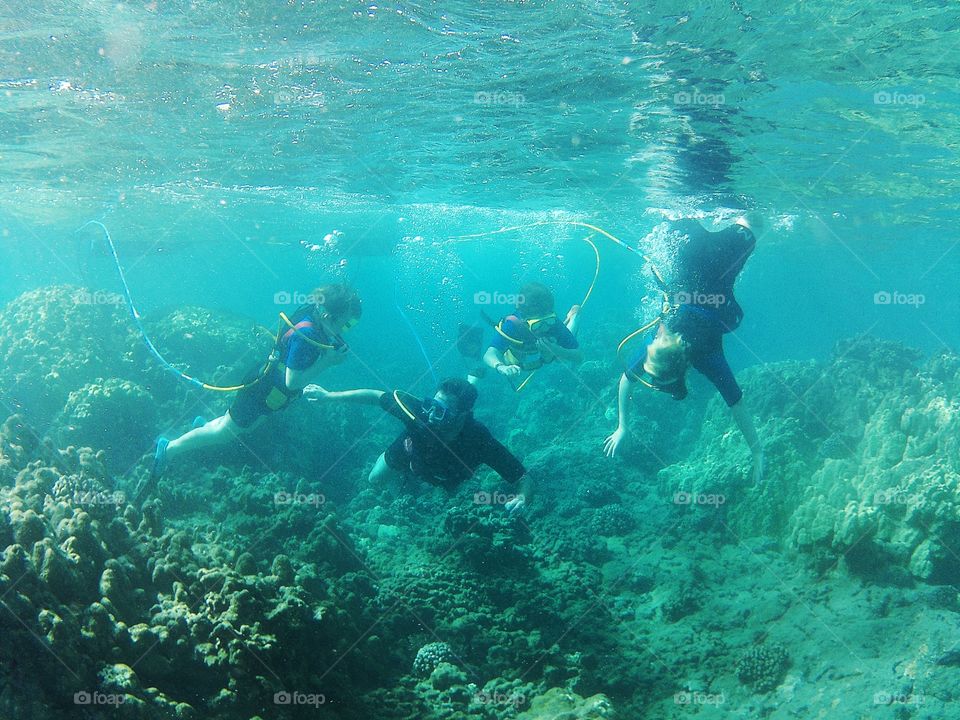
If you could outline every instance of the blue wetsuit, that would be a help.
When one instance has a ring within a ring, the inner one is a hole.
[[[489,345],[503,354],[509,350],[521,361],[521,366],[525,369],[532,369],[538,367],[544,363],[535,342],[537,338],[553,340],[559,347],[567,349],[577,349],[579,345],[575,337],[565,325],[558,320],[550,327],[535,335],[519,313],[503,320],[501,326],[502,332],[509,336],[518,340],[523,341],[523,345],[512,342],[497,331]]]
[[[722,343],[723,335],[737,328],[744,314],[734,296],[733,287],[737,277],[755,246],[755,237],[749,229],[736,224],[718,232],[707,232],[697,221],[685,220],[674,223],[674,229],[685,234],[688,238],[680,249],[674,262],[675,291],[670,299],[679,306],[662,320],[670,331],[680,334],[688,344],[689,363],[713,383],[729,406],[735,405],[743,394],[724,355]],[[627,372],[634,377],[640,375],[647,352],[645,348],[632,357]],[[655,329],[649,338],[652,342]]]
[[[309,316],[295,323],[298,330],[289,329],[282,336],[275,352],[279,353],[277,361],[270,364],[257,382],[245,388],[238,393],[229,411],[231,418],[242,428],[248,428],[261,417],[284,408],[291,402],[302,395],[302,390],[289,389],[286,384],[286,369],[303,370],[309,369],[325,351],[309,341],[332,344],[317,323]]]

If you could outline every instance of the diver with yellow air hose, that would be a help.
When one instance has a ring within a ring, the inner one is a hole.
[[[151,471],[134,492],[135,501],[142,500],[151,492],[171,459],[192,450],[226,443],[251,430],[269,414],[283,409],[303,394],[303,390],[318,373],[325,369],[343,362],[349,349],[341,334],[359,322],[362,312],[361,298],[351,286],[342,283],[321,286],[311,294],[311,302],[299,308],[289,317],[283,312],[279,313],[280,323],[269,359],[252,369],[242,384],[227,386],[215,385],[192,376],[167,361],[152,341],[144,326],[131,294],[115,243],[104,223],[91,219],[78,228],[79,232],[92,225],[100,229],[117,271],[129,315],[148,351],[163,369],[182,381],[202,390],[237,394],[229,410],[222,416],[208,422],[199,417],[195,419],[193,429],[171,441],[164,437],[158,438]]]
[[[733,294],[733,285],[755,246],[756,240],[750,222],[742,217],[720,232],[708,232],[695,219],[676,220],[671,228],[687,240],[680,247],[674,262],[676,276],[672,290],[649,257],[598,226],[580,221],[549,220],[456,237],[460,239],[472,239],[546,226],[567,226],[585,228],[595,234],[584,239],[593,246],[597,257],[597,270],[584,302],[588,299],[599,274],[600,257],[590,238],[599,235],[638,256],[650,267],[663,297],[662,310],[657,317],[623,339],[616,350],[620,360],[629,342],[649,332],[648,342],[644,349],[626,360],[624,373],[618,385],[618,428],[605,439],[604,451],[607,456],[614,456],[628,435],[629,401],[637,384],[667,393],[679,400],[686,396],[685,373],[690,365],[707,377],[721,393],[752,453],[754,482],[762,481],[765,468],[763,449],[751,418],[742,402],[743,394],[723,354],[722,337],[739,326],[743,313]],[[535,369],[514,389],[521,390],[534,374]],[[495,329],[504,336],[502,321]],[[494,364],[503,372],[499,357]]]
[[[486,350],[482,352],[482,327],[460,325],[457,347],[462,357],[474,362],[466,378],[475,385],[489,368],[508,379],[516,392],[525,388],[539,369],[557,360],[579,364],[583,357],[577,338],[582,308],[587,304],[596,285],[600,270],[600,254],[590,235],[582,239],[592,249],[595,259],[595,268],[592,280],[583,299],[569,309],[562,324],[556,314],[553,292],[540,282],[530,282],[521,287],[517,293],[514,312],[496,321],[483,314],[484,320],[494,329],[494,335]],[[593,228],[582,223],[571,222],[567,223],[542,223],[459,237],[470,238],[547,224],[568,224]]]
[[[629,358],[618,386],[618,427],[605,440],[604,451],[607,456],[614,456],[628,435],[630,398],[637,384],[668,394],[681,401],[687,394],[685,379],[687,368],[692,366],[714,384],[727,404],[752,453],[754,482],[762,481],[764,470],[763,450],[753,422],[742,401],[743,394],[724,355],[722,343],[723,335],[737,329],[744,314],[733,293],[734,282],[755,247],[756,239],[749,223],[743,218],[721,231],[708,233],[696,220],[675,221],[671,228],[684,238],[676,254],[671,289],[657,270],[652,268],[665,302],[660,316],[625,338],[618,347],[618,357],[631,339],[649,331],[647,345]]]
[[[554,309],[554,298],[551,290],[541,283],[530,282],[520,288],[514,313],[503,318],[494,325],[495,334],[483,357],[483,361],[486,365],[513,382],[524,372],[528,373],[527,377],[514,385],[515,390],[521,390],[529,381],[535,371],[555,361],[580,362],[583,357],[576,336],[581,306],[575,304],[567,314],[565,321],[561,323]]]
[[[253,372],[245,384],[241,386],[229,410],[222,416],[205,423],[170,441],[160,437],[157,445],[152,475],[155,479],[164,471],[171,459],[197,449],[226,443],[256,427],[267,415],[284,409],[303,394],[303,389],[323,370],[343,362],[349,349],[341,334],[359,322],[362,310],[361,301],[355,290],[343,283],[318,287],[311,296],[315,302],[303,306],[289,317],[281,312],[281,323],[270,358]]]

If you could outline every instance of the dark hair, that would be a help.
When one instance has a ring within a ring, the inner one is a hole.
[[[362,314],[362,307],[361,300],[355,289],[346,284],[341,283],[320,286],[313,292],[313,296],[316,300],[317,304],[332,316],[340,320],[347,320],[353,318],[359,319]]]
[[[518,310],[524,310],[524,317],[534,317],[548,314],[554,310],[554,295],[548,287],[538,282],[530,282],[525,284],[520,288],[517,306]]]
[[[474,385],[461,378],[449,378],[442,381],[439,386],[438,390],[451,398],[456,398],[457,408],[457,412],[468,412],[473,408],[478,396],[478,392]]]

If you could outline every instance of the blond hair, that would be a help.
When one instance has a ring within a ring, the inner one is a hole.
[[[687,366],[686,352],[688,345],[679,334],[669,331],[665,326],[661,325],[654,340],[648,345],[646,360],[644,364],[645,369],[656,378],[670,381],[684,378]]]

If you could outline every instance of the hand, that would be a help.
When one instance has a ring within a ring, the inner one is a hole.
[[[516,365],[501,364],[497,366],[497,371],[502,375],[506,377],[512,377],[517,375],[521,372],[521,368]]]
[[[508,512],[510,516],[518,515],[522,514],[526,504],[525,496],[522,492],[507,502],[504,507]]]
[[[303,390],[303,396],[309,401],[326,400],[330,398],[330,392],[324,388],[316,384],[308,384]]]
[[[625,428],[618,427],[611,435],[606,438],[604,445],[604,452],[607,457],[613,457],[626,437],[627,433]]]
[[[765,460],[763,452],[761,448],[753,453],[753,478],[754,484],[758,485],[763,482],[765,469]]]

